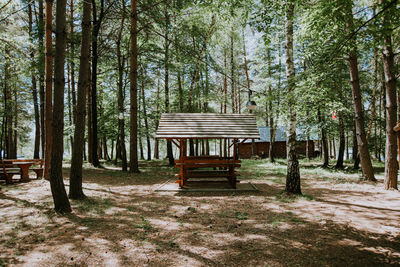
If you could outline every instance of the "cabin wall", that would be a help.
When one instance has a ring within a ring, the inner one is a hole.
[[[239,158],[245,159],[251,157],[252,153],[252,143],[250,142],[248,143],[243,143],[238,145],[239,153]],[[259,157],[264,158],[269,157],[269,150],[270,142],[256,142],[256,153]],[[286,142],[283,141],[279,142],[275,142],[274,151],[275,149],[275,157],[280,158],[286,158]],[[302,156],[306,156],[306,141],[297,141],[297,148],[296,150],[298,155]],[[309,151],[311,157],[315,157],[317,153],[316,154],[315,148],[314,141],[309,141]]]

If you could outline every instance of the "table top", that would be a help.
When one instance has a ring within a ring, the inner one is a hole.
[[[18,165],[31,165],[36,163],[34,162],[11,162],[11,164]]]

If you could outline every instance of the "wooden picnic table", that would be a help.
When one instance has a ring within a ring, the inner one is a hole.
[[[188,179],[193,178],[227,178],[232,187],[236,189],[237,175],[234,168],[241,166],[241,160],[235,160],[234,157],[223,157],[217,156],[184,156],[179,159],[175,161],[175,167],[180,169],[180,173],[175,176],[179,178],[178,182],[181,188],[183,187]]]
[[[3,160],[4,162],[12,164],[20,168],[21,172],[21,180],[22,182],[26,182],[30,181],[29,174],[29,168],[34,164],[36,164],[36,162],[32,161],[26,161],[14,160],[10,159],[12,160]]]

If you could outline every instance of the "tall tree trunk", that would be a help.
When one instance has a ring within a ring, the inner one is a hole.
[[[397,189],[397,173],[398,169],[397,160],[397,134],[393,129],[396,125],[396,113],[397,109],[396,98],[396,79],[394,63],[394,58],[392,42],[392,14],[390,10],[388,10],[384,13],[383,20],[383,66],[385,77],[386,105],[386,133],[385,166],[385,173],[384,186],[386,190],[391,189]],[[389,1],[385,0],[381,0],[381,4],[387,5]],[[399,140],[399,146],[400,144],[400,138]]]
[[[74,0],[70,0],[70,33],[72,41],[71,40],[70,49],[70,55],[71,61],[70,59],[71,71],[71,85],[72,115],[73,113],[72,120],[74,125],[76,121],[76,104],[77,106],[76,99],[75,78],[75,64],[74,60],[75,56],[75,44],[73,39],[74,29]]]
[[[111,160],[109,155],[108,152],[107,139],[105,135],[104,134],[102,138],[103,150],[103,156],[106,161],[110,161]]]
[[[87,142],[88,146],[88,161],[89,163],[93,163],[92,154],[92,111],[91,105],[92,107],[91,94],[91,78],[90,80],[91,75],[91,71],[90,60],[89,63],[89,86],[90,86],[87,91],[87,118],[88,116],[87,122],[88,138]]]
[[[234,50],[234,42],[233,33],[233,29],[232,27],[230,39],[231,41],[230,51],[231,69],[231,97],[232,113],[234,113],[236,112],[235,99],[235,69]],[[253,147],[252,151],[252,155],[254,155],[255,150]]]
[[[104,0],[100,0],[100,13],[98,18],[97,15],[96,4],[95,0],[92,0],[93,31],[92,36],[92,74],[91,86],[91,106],[92,138],[91,143],[92,163],[95,168],[100,166],[98,155],[98,127],[97,104],[97,76],[98,54],[98,37],[103,17],[104,17]]]
[[[142,95],[141,90],[138,90],[138,141],[140,156],[140,160],[144,160],[144,152],[143,145],[142,141],[143,141],[142,135],[143,129],[142,125],[142,121],[141,106],[140,102],[142,98]]]
[[[338,168],[343,168],[344,155],[345,149],[345,133],[344,129],[343,112],[341,111],[338,112],[339,122],[339,131],[340,135],[339,148],[337,162],[335,167]]]
[[[352,158],[354,162],[354,169],[359,169],[360,158],[358,149],[357,138],[356,127],[354,122],[353,133],[353,143],[352,154]]]
[[[347,131],[346,136],[346,160],[349,160],[349,135]]]
[[[378,78],[377,74],[378,70],[378,53],[377,48],[378,47],[374,46],[373,53],[373,90],[371,98],[371,113],[367,131],[367,134],[366,138],[369,143],[373,124],[375,122],[376,106],[376,94],[378,83]],[[373,16],[375,16],[375,6],[373,9]]]
[[[336,149],[335,138],[333,135],[332,139],[332,143],[333,153],[333,158],[336,158]]]
[[[73,116],[72,112],[71,89],[71,77],[70,64],[67,63],[67,78],[68,76],[67,85],[67,102],[68,108],[67,106],[68,112],[68,120],[70,128],[72,126],[73,126],[72,116]],[[71,134],[70,136],[70,154],[72,155],[73,140],[73,136]]]
[[[44,9],[43,0],[39,0],[38,29],[38,35],[39,41],[38,39],[39,53],[39,86],[40,108],[40,115],[41,137],[41,158],[44,158],[45,152],[45,115],[44,117],[45,109],[45,82],[44,84],[45,76],[45,64],[44,41],[44,28],[45,24],[44,19]]]
[[[34,154],[35,159],[39,158],[40,142],[40,118],[38,100],[37,86],[35,68],[35,55],[34,50],[32,47],[30,52],[31,64],[31,80],[32,86],[31,84],[33,102],[34,106],[35,128]],[[28,5],[29,32],[30,40],[32,43],[33,41],[33,34],[32,27],[33,29],[33,24],[32,7],[30,2]]]
[[[18,137],[18,133],[17,128],[18,130],[18,100],[17,102],[18,96],[18,92],[16,89],[16,87],[14,87],[14,115],[13,113],[14,121],[14,126],[12,127],[13,135],[12,158],[17,158]]]
[[[168,10],[167,12],[167,7],[165,7],[165,17],[166,21],[165,36],[165,45],[164,66],[164,81],[165,103],[165,112],[169,114],[169,44],[168,36],[169,32],[169,23],[170,25]],[[169,161],[169,165],[172,166],[174,165],[174,158],[172,148],[172,144],[170,140],[167,140],[167,156]]]
[[[45,37],[45,79],[46,83],[45,92],[45,112],[44,116],[45,118],[45,137],[46,141],[45,150],[45,156],[44,177],[49,180],[50,176],[51,153],[52,143],[52,99],[53,95],[52,90],[53,66],[52,45],[52,14],[53,0],[46,0],[46,4]]]
[[[295,94],[295,73],[293,51],[293,37],[294,3],[288,1],[286,8],[286,24],[285,26],[286,42],[285,48],[286,52],[286,72],[288,84],[288,111],[287,146],[287,166],[286,187],[285,189],[288,193],[301,194],[300,177],[299,165],[296,152],[296,112],[295,107],[296,103]]]
[[[131,0],[130,35],[130,156],[129,171],[135,173],[139,173],[137,143],[138,131],[137,122],[138,112],[137,103],[138,105],[137,96],[138,90],[137,85],[138,67],[137,60],[138,56],[137,43],[137,0]]]
[[[326,168],[329,164],[329,155],[327,137],[326,130],[324,125],[323,124],[320,108],[318,108],[318,117],[319,123],[321,126],[321,132],[322,152],[323,163],[322,167]]]
[[[124,104],[124,94],[123,81],[124,63],[125,61],[122,55],[121,50],[121,45],[122,35],[124,27],[126,8],[125,1],[121,1],[122,3],[122,10],[123,8],[121,22],[117,42],[116,40],[117,50],[118,74],[118,108],[119,112],[118,123],[119,134],[117,144],[117,148],[116,163],[119,156],[121,156],[122,162],[122,171],[127,171],[127,160],[125,140],[125,124],[124,115],[125,111]]]
[[[274,150],[275,142],[275,136],[274,127],[275,129],[274,122],[274,117],[272,111],[272,85],[270,82],[268,85],[268,104],[269,118],[270,136],[269,155],[269,159],[271,163],[275,162]],[[269,48],[267,51],[268,71],[268,75],[269,79],[272,79],[271,57],[271,52]],[[246,69],[246,77],[248,77],[247,70],[247,66]],[[249,80],[248,82],[248,89],[249,87]],[[245,65],[247,65],[246,62]]]
[[[351,81],[352,88],[352,92],[355,116],[356,126],[357,142],[360,155],[360,158],[363,175],[366,180],[372,181],[376,181],[371,161],[370,155],[368,149],[368,143],[366,137],[364,126],[364,118],[362,110],[362,104],[361,93],[358,69],[358,64],[356,44],[356,38],[354,34],[350,41],[351,48],[348,57]],[[352,10],[352,4],[346,1],[345,7],[345,18],[346,26],[345,30],[348,34],[352,34],[354,30],[354,26]]]
[[[159,141],[160,140],[156,139],[154,141],[154,157],[155,159],[159,159]],[[157,117],[156,122],[156,131],[158,128],[160,113],[160,105],[158,100],[156,104],[156,113]],[[158,78],[157,83],[157,100],[160,98],[160,81]]]
[[[178,42],[177,33],[178,32],[174,31],[174,40],[176,45],[175,46],[175,53],[177,65],[176,67],[177,69],[177,79],[179,106],[179,112],[183,113],[184,111],[184,95],[181,77],[181,68],[180,63],[181,65],[180,58],[180,52]],[[176,14],[174,14],[174,22],[176,25]],[[174,1],[175,6],[176,5],[176,1]],[[158,139],[157,141],[157,146],[158,144]]]
[[[381,123],[382,113],[382,103],[384,95],[385,88],[384,83],[384,76],[383,74],[379,96],[379,112],[378,110],[379,116],[379,127],[378,146],[378,161],[381,162],[382,141],[382,129],[380,121]]]
[[[4,129],[5,154],[4,158],[10,159],[11,157],[12,151],[11,153],[12,142],[10,141],[12,136],[12,100],[10,90],[9,91],[10,72],[9,67],[10,69],[9,58],[10,58],[9,53],[8,45],[6,45],[5,49],[6,61],[5,59],[4,70],[4,87],[3,91],[4,99],[4,114],[5,118]]]
[[[142,68],[142,89],[141,87],[142,92],[142,96],[143,110],[143,114],[145,126],[146,133],[147,149],[147,160],[151,160],[151,147],[150,136],[149,132],[150,130],[149,128],[147,114],[145,97],[145,93],[144,89],[145,85],[145,80],[144,65]]]
[[[81,199],[85,197],[82,188],[82,170],[84,146],[85,126],[86,104],[86,94],[90,89],[90,76],[89,72],[91,29],[91,1],[83,1],[82,22],[82,33],[81,37],[80,66],[79,71],[77,99],[76,116],[74,134],[74,142],[72,151],[73,151],[71,162],[70,181],[69,197],[72,199]]]
[[[55,210],[59,213],[67,213],[71,212],[70,204],[65,190],[62,171],[63,152],[64,124],[64,85],[65,81],[64,76],[64,70],[66,47],[66,0],[57,0],[56,5],[56,40],[55,67],[54,72],[55,76],[54,91],[54,105],[52,125],[52,133],[54,138],[52,143],[51,158],[50,180],[51,190],[55,206]]]

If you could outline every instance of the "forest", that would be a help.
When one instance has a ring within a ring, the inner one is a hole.
[[[0,266],[16,265],[39,266],[88,266],[99,265],[128,266],[294,266],[336,265],[375,266],[400,264],[400,194],[398,190],[398,176],[400,148],[400,3],[396,0],[257,0],[142,0],[0,0],[0,161]],[[200,174],[195,164],[203,164],[203,174],[226,177],[233,187],[204,182],[206,188],[184,190],[184,174]],[[253,137],[227,137],[247,130],[233,128],[239,119],[254,118],[260,140]],[[192,134],[197,130],[188,126],[204,124],[195,137],[160,137],[160,132],[176,127]]]

